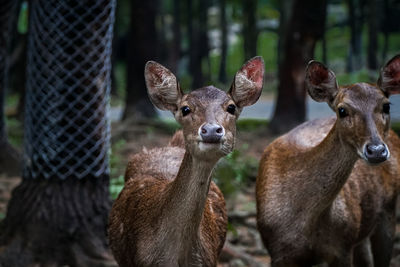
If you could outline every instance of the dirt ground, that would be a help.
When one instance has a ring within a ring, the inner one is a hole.
[[[262,243],[256,227],[255,183],[253,182],[237,191],[239,192],[226,199],[229,219],[229,228],[226,243],[220,258],[220,262],[217,267],[236,267],[249,266],[253,267],[264,266],[270,266],[270,259],[267,252]],[[123,174],[125,166],[129,159],[129,155],[139,152],[144,147],[149,148],[166,145],[172,135],[171,129],[167,129],[158,125],[141,124],[133,126],[119,124],[112,127],[113,138],[112,139],[114,151],[111,153],[116,153],[118,164],[114,167],[118,173]],[[238,131],[236,148],[247,147],[244,151],[245,155],[259,159],[264,149],[273,139],[267,132],[265,126],[255,130],[249,131]],[[11,196],[11,191],[20,181],[20,177],[7,177],[3,175],[0,178],[0,214],[5,214],[7,203]],[[393,260],[391,266],[400,266],[400,223],[397,227],[396,242],[393,253]],[[400,221],[399,215],[397,220]]]

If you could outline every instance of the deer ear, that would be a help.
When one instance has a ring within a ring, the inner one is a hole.
[[[176,78],[172,72],[160,64],[153,61],[148,61],[145,66],[145,78],[148,94],[153,104],[160,109],[173,111],[177,110],[178,101],[180,100],[183,95],[178,82]]]
[[[263,85],[264,71],[264,62],[262,58],[258,56],[253,58],[246,62],[236,74],[232,85],[229,91],[229,93],[235,102],[238,107],[242,107],[251,105],[255,103],[259,98],[261,94]]]
[[[328,104],[332,104],[338,92],[338,86],[334,72],[321,63],[316,61],[310,61],[306,69],[305,86],[309,94],[315,101],[320,102],[327,102]]]
[[[382,69],[377,83],[379,87],[383,90],[386,95],[389,96],[393,94],[399,94],[400,92],[400,55],[397,55],[391,59]]]

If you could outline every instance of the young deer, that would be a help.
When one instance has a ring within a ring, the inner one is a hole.
[[[170,146],[144,151],[134,156],[127,167],[124,187],[112,208],[109,221],[109,237],[111,249],[120,266],[216,266],[217,260],[225,239],[227,220],[224,199],[219,189],[211,180],[212,170],[219,159],[232,151],[234,146],[236,127],[235,123],[243,107],[254,104],[260,96],[263,84],[264,64],[261,57],[255,57],[247,62],[236,74],[231,89],[226,93],[212,86],[204,87],[185,94],[181,90],[176,78],[169,70],[155,62],[147,62],[145,69],[145,77],[150,99],[158,108],[172,111],[177,121],[182,125],[183,131],[177,134],[171,144],[179,144],[183,132],[185,148]]]
[[[380,267],[389,266],[394,236],[396,198],[400,188],[400,138],[390,129],[389,103],[388,96],[400,93],[400,56],[395,56],[383,69],[377,85],[358,83],[339,88],[334,73],[322,64],[314,61],[309,63],[306,72],[306,88],[313,99],[319,102],[325,101],[336,113],[336,117],[328,119],[320,119],[304,123],[276,140],[265,149],[260,163],[256,188],[259,231],[272,259],[272,266],[308,266],[324,262],[332,266],[373,266]]]

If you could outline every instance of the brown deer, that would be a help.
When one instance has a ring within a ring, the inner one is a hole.
[[[310,62],[306,71],[305,85],[311,97],[318,102],[326,102],[336,112],[336,117],[306,122],[277,139],[266,148],[261,159],[256,187],[258,227],[265,245],[271,256],[273,266],[311,266],[315,264],[324,263],[330,266],[373,266],[380,267],[389,266],[393,242],[395,222],[395,203],[400,187],[400,139],[390,128],[389,102],[388,97],[393,94],[400,93],[400,55],[390,60],[382,70],[377,85],[361,83],[338,87],[335,74],[322,64],[314,61]]]
[[[110,246],[117,261],[122,266],[216,266],[217,260],[225,240],[227,221],[224,198],[217,186],[211,180],[211,173],[218,160],[232,151],[235,141],[236,121],[244,106],[252,105],[258,100],[263,86],[264,64],[261,57],[255,57],[247,62],[236,74],[228,94],[212,86],[200,88],[187,94],[183,93],[175,76],[166,68],[155,62],[147,62],[145,69],[145,76],[149,96],[154,105],[161,109],[170,110],[182,127],[182,132],[178,132],[167,147],[157,148],[137,154],[131,160],[127,168],[124,187],[112,207],[109,222],[109,236]],[[184,148],[179,147],[183,136]]]

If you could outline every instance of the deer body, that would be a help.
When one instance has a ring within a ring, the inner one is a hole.
[[[400,188],[400,140],[396,134],[389,129],[389,116],[381,111],[387,100],[384,89],[391,90],[398,87],[387,88],[381,83],[381,90],[373,85],[362,83],[335,89],[336,83],[332,72],[314,62],[308,69],[308,88],[312,97],[317,100],[326,100],[334,110],[338,110],[338,118],[322,119],[306,122],[276,140],[267,147],[261,159],[257,183],[257,191],[258,227],[264,242],[271,255],[273,266],[308,266],[324,262],[334,266],[389,266],[395,226],[395,201]],[[399,66],[396,59],[395,68]]]
[[[145,170],[143,174],[139,172],[133,177],[128,177],[125,188],[121,193],[114,207],[112,220],[118,221],[116,227],[110,227],[110,238],[111,244],[124,244],[123,247],[114,247],[114,254],[120,254],[121,266],[150,266],[159,264],[161,266],[189,266],[189,262],[195,266],[213,266],[217,259],[218,253],[206,253],[212,251],[221,251],[225,238],[227,219],[224,199],[219,189],[211,180],[212,163],[204,162],[196,162],[183,148],[173,147],[161,148],[157,148],[138,154],[133,157],[127,170],[128,173],[136,162],[141,165],[151,166],[152,170]],[[159,166],[159,162],[154,162],[153,158],[159,158],[171,166]],[[138,255],[127,256],[132,251],[137,251]],[[185,205],[176,205],[176,203],[185,203]],[[125,216],[130,213],[135,216]]]
[[[227,219],[224,199],[219,189],[211,180],[211,174],[215,165],[220,158],[232,151],[235,137],[235,122],[242,108],[257,101],[261,92],[264,69],[262,59],[258,57],[247,62],[237,74],[230,92],[226,93],[212,86],[201,88],[185,95],[181,91],[175,77],[166,69],[157,63],[151,62],[147,64],[145,73],[148,90],[152,102],[160,108],[172,110],[178,122],[182,124],[183,130],[175,135],[168,147],[157,148],[137,154],[132,158],[126,170],[125,185],[112,208],[109,221],[109,234],[110,246],[117,261],[122,266],[216,266],[217,260],[225,239]],[[247,76],[248,83],[240,84],[238,78],[243,75]]]

